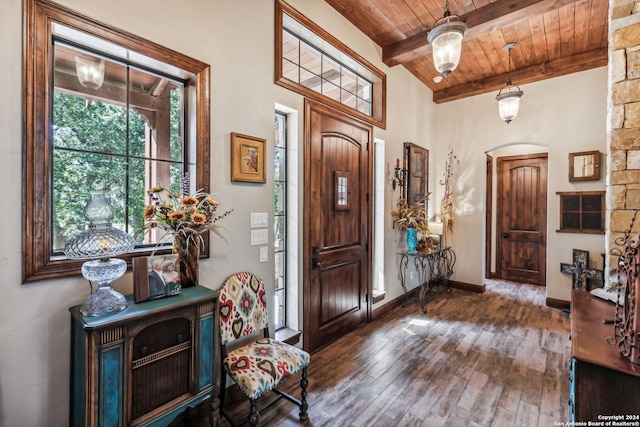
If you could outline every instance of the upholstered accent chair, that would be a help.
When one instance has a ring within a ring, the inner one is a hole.
[[[226,372],[250,400],[250,411],[248,419],[251,426],[256,426],[260,415],[257,408],[257,399],[269,390],[274,392],[299,406],[299,417],[301,421],[308,419],[307,409],[306,388],[308,384],[307,373],[310,357],[307,352],[269,337],[267,308],[264,282],[250,272],[241,272],[228,277],[220,290],[219,299],[219,324],[222,364],[222,369],[220,405],[222,414],[233,424],[224,407],[226,387]],[[301,396],[299,400],[275,388],[299,372],[302,372],[300,380]]]

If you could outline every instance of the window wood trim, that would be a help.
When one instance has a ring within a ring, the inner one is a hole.
[[[556,232],[573,233],[596,234],[605,234],[604,218],[605,210],[605,191],[579,191],[577,192],[556,192],[560,197],[560,227]],[[582,200],[583,196],[600,196],[600,211],[583,211]],[[583,216],[585,212],[593,214],[600,214],[601,229],[583,228]],[[564,223],[564,213],[573,212],[578,214],[580,219],[580,226],[577,228],[568,228]],[[565,197],[575,197],[579,197],[579,209],[576,211],[569,211],[565,204]]]
[[[195,152],[195,180],[196,188],[208,191],[210,180],[209,170],[210,158],[210,66],[204,63],[124,31],[113,28],[48,0],[26,0],[24,10],[25,36],[23,40],[24,131],[23,148],[23,223],[22,244],[23,258],[22,279],[23,283],[66,276],[79,275],[83,260],[70,260],[62,256],[54,258],[51,249],[51,179],[50,175],[52,156],[50,122],[51,118],[53,62],[52,24],[56,23],[81,31],[157,60],[174,65],[192,74],[186,89],[188,93],[186,101],[193,107],[194,131],[185,136],[185,152]],[[131,264],[131,257],[148,255],[152,249],[148,249],[118,256]],[[205,234],[205,247],[201,254],[206,257],[209,252],[209,236]],[[171,252],[167,249],[155,253]]]
[[[281,0],[276,0],[275,5],[275,83],[311,99],[322,103],[349,115],[386,130],[386,75],[369,62],[291,6]],[[285,13],[321,38],[365,67],[378,77],[381,81],[372,83],[372,116],[368,115],[349,107],[342,103],[295,82],[283,77],[282,60],[283,55],[282,48],[283,13]]]

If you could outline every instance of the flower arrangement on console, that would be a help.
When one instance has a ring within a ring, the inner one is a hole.
[[[430,249],[432,245],[424,241],[428,236],[428,222],[426,218],[426,214],[425,205],[420,202],[413,205],[408,204],[405,199],[400,198],[397,205],[397,209],[391,212],[394,223],[401,230],[407,230],[407,253],[415,253],[419,246],[421,251]],[[422,237],[418,239],[418,232]]]
[[[395,225],[397,225],[400,230],[405,230],[409,228],[413,228],[417,231],[426,232],[428,231],[428,223],[426,219],[426,211],[423,203],[417,203],[413,205],[408,204],[404,198],[399,198],[397,205],[397,209],[392,211],[391,214]]]
[[[181,181],[181,194],[176,194],[163,187],[155,187],[148,190],[149,204],[145,207],[144,214],[145,223],[140,232],[144,233],[159,228],[166,232],[164,239],[172,239],[173,247],[173,252],[178,254],[182,287],[192,286],[198,283],[197,264],[200,250],[204,247],[204,240],[202,234],[206,231],[211,231],[226,241],[217,222],[230,214],[233,210],[229,210],[219,213],[219,202],[209,193],[199,190],[192,194],[188,193],[188,180],[185,176]]]

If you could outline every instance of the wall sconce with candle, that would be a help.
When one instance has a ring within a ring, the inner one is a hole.
[[[401,159],[397,158],[396,163],[394,170],[394,178],[392,181],[392,187],[394,191],[398,185],[402,190],[402,196],[404,196],[404,188],[406,184],[407,172],[406,156],[403,159],[403,166],[404,167],[400,168],[400,160]]]

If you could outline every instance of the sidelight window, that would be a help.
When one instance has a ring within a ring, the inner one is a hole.
[[[274,251],[275,273],[275,304],[276,308],[275,319],[275,330],[281,329],[286,326],[287,253],[287,171],[287,115],[276,110],[275,117],[274,175]]]

